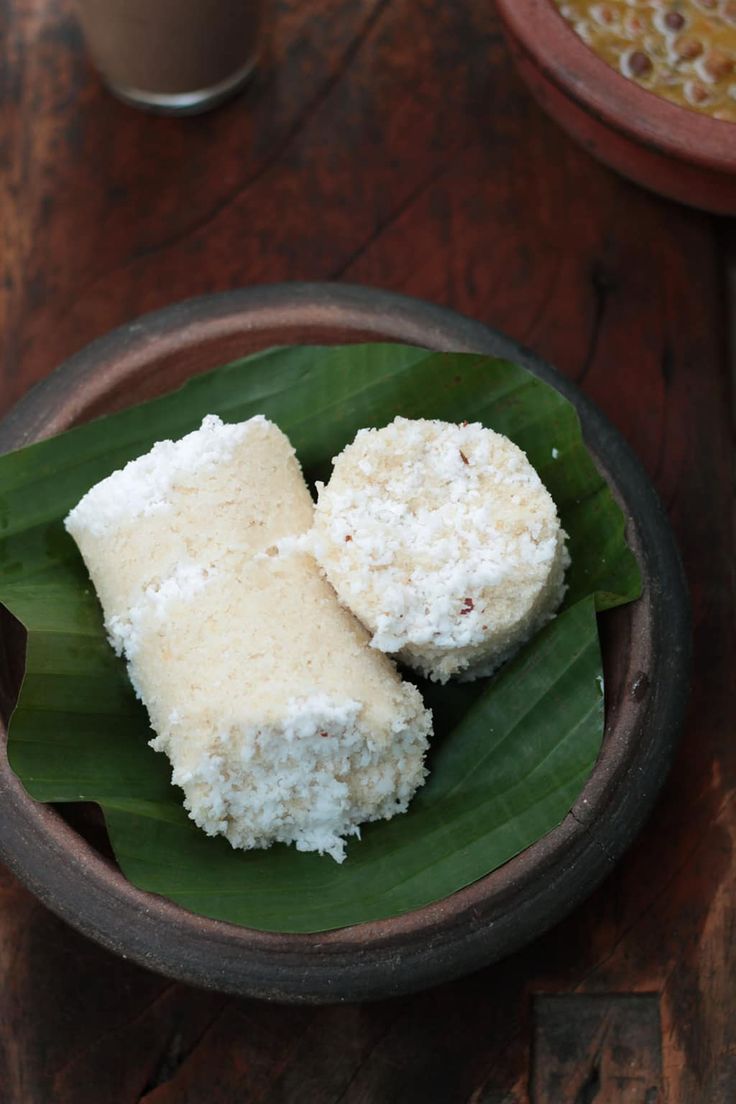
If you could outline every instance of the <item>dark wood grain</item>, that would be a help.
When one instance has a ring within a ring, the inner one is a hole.
[[[578,1104],[656,1104],[661,1101],[661,1031],[658,996],[654,995],[581,994],[577,995],[539,996],[534,1003],[534,1029],[531,1086],[531,1104],[555,1104],[563,1100]]]
[[[600,404],[638,452],[668,506],[684,555],[693,593],[696,637],[695,676],[687,731],[663,797],[641,838],[599,891],[565,923],[507,962],[422,996],[375,1005],[303,1010],[239,1002],[175,986],[102,951],[54,919],[8,876],[0,887],[0,1099],[15,1104],[288,1102],[524,1104],[529,1098],[534,994],[655,994],[661,1023],[663,1098],[673,1104],[726,1104],[736,1096],[736,860],[736,743],[733,739],[734,598],[730,479],[731,413],[726,340],[733,309],[734,227],[658,199],[618,179],[574,146],[535,108],[511,71],[491,4],[413,0],[291,0],[274,6],[269,54],[258,81],[243,98],[200,120],[166,120],[138,114],[109,98],[88,68],[67,0],[1,0],[3,54],[0,135],[2,402],[4,409],[66,356],[113,325],[183,296],[265,280],[343,278],[386,286],[461,309],[529,344],[574,379]]]

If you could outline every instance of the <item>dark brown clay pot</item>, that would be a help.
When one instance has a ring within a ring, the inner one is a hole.
[[[628,80],[597,56],[576,34],[550,0],[497,0],[497,5],[518,70],[542,108],[598,159],[640,184],[670,198],[717,213],[736,214],[736,124],[714,119],[667,101]]]
[[[0,852],[17,875],[57,914],[106,947],[170,976],[201,986],[276,1000],[314,1002],[379,998],[419,989],[459,975],[501,957],[536,936],[575,907],[609,871],[643,823],[667,771],[679,729],[686,694],[690,637],[686,594],[680,562],[663,509],[641,468],[619,435],[573,385],[506,338],[452,312],[397,295],[348,286],[295,284],[251,289],[192,300],[143,318],[90,345],[29,394],[0,425],[0,450],[7,451],[115,409],[170,390],[194,374],[272,344],[389,339],[442,350],[479,351],[515,359],[568,396],[578,409],[590,449],[626,512],[629,536],[646,579],[643,598],[601,618],[606,676],[606,735],[599,761],[570,815],[556,829],[498,870],[443,901],[395,919],[313,935],[274,935],[200,917],[130,885],[104,851],[72,827],[55,809],[32,801],[8,766],[3,739],[0,760]],[[16,635],[6,629],[2,642],[16,668],[23,649]]]

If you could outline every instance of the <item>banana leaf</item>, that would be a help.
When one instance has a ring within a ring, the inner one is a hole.
[[[562,395],[518,365],[481,355],[437,353],[393,344],[274,348],[196,377],[176,392],[0,457],[0,599],[27,629],[26,672],[7,738],[10,764],[34,799],[45,802],[96,802],[101,806],[115,857],[128,880],[200,914],[269,931],[314,932],[401,914],[446,896],[498,867],[564,820],[596,762],[604,728],[603,678],[595,612],[633,600],[641,589],[637,563],[625,540],[623,516],[585,447],[575,409]],[[526,451],[557,503],[572,557],[565,606],[553,621],[492,679],[441,687],[416,679],[436,717],[428,780],[405,815],[363,827],[361,838],[350,841],[345,863],[280,845],[261,851],[235,852],[225,840],[206,837],[187,817],[165,757],[150,750],[148,716],[133,694],[124,667],[106,642],[100,608],[74,543],[63,528],[63,517],[89,487],[163,438],[176,438],[197,427],[207,412],[235,422],[263,412],[290,436],[310,481],[329,478],[330,460],[362,426],[387,424],[396,415],[478,421],[508,436]]]

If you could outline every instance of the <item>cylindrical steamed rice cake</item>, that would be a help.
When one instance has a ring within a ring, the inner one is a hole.
[[[277,840],[344,858],[344,837],[358,833],[358,824],[402,812],[426,774],[423,762],[432,720],[416,688],[401,681],[391,661],[369,647],[367,633],[338,601],[310,554],[277,548],[277,542],[303,534],[312,524],[313,505],[292,447],[280,430],[260,416],[238,425],[226,425],[210,415],[200,429],[175,442],[165,441],[95,486],[70,513],[65,524],[79,546],[101,601],[111,643],[127,660],[132,683],[147,708],[155,735],[151,746],[168,754],[190,815],[208,834],[223,833],[236,848],[266,847]]]

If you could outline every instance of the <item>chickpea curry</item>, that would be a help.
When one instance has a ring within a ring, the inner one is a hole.
[[[554,0],[562,15],[595,53],[630,79],[666,99],[726,121],[736,122],[736,0],[609,0],[602,2],[587,0]]]

